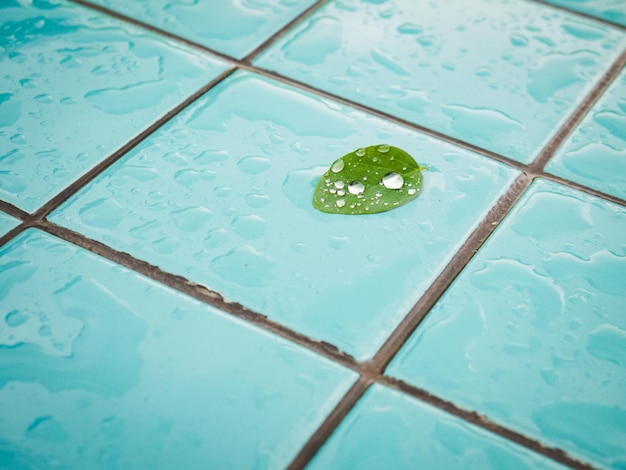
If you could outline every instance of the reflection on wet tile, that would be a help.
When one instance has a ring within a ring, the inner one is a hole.
[[[407,396],[379,385],[374,385],[365,395],[336,430],[312,462],[310,469],[398,469],[414,469],[419,461],[419,468],[447,470],[456,468],[477,469],[559,469],[563,467],[535,453]]]
[[[256,0],[252,1],[224,0],[183,2],[176,0],[159,0],[147,2],[120,2],[116,0],[92,0],[92,3],[99,4],[143,22],[180,36],[218,51],[241,59],[252,51],[299,14],[313,4],[315,0]]]
[[[253,468],[282,468],[289,462],[355,379],[355,374],[294,345],[227,316],[214,309],[51,236],[31,229],[0,250],[0,443],[0,468]]]
[[[594,197],[544,181],[537,181],[431,312],[388,369],[389,374],[416,385],[552,445],[556,445],[597,465],[620,468],[626,460],[626,379],[626,289],[626,209]]]
[[[293,30],[256,61],[259,65],[356,101],[524,162],[532,159],[626,45],[626,35],[615,29],[536,3],[482,0],[470,2],[463,0],[417,3],[411,0],[369,1],[343,0],[330,2]]]
[[[0,211],[0,237],[4,235],[11,230],[19,225],[20,221]]]
[[[0,159],[0,198],[31,213],[78,177],[224,70],[226,66],[197,52],[78,6],[43,0],[34,4],[5,2],[0,5]]]
[[[544,0],[550,3],[585,13],[626,26],[626,5],[623,0]]]
[[[58,210],[50,219],[208,287],[302,333],[334,344],[360,358],[371,356],[426,289],[473,228],[518,173],[510,168],[390,123],[242,71],[215,88]],[[380,140],[405,149],[426,167],[423,193],[411,203],[391,212],[361,217],[324,214],[312,208],[312,196],[317,179],[337,157]]]
[[[624,70],[590,112],[547,166],[546,171],[569,179],[606,193],[626,199],[626,70]]]

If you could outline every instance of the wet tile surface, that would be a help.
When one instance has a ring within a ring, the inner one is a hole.
[[[238,302],[311,337],[328,341],[358,358],[370,357],[404,316],[518,172],[504,166],[389,123],[247,73],[239,73],[218,86],[52,215],[51,220],[222,293],[226,298]],[[405,149],[426,167],[423,192],[415,201],[393,211],[364,217],[324,214],[312,208],[313,191],[318,178],[338,157],[379,140]]]
[[[538,181],[534,185],[432,311],[388,369],[387,373],[420,387],[547,443],[560,447],[597,465],[622,468],[626,458],[626,367],[624,352],[626,348],[626,208],[544,181]]]
[[[220,313],[211,308],[54,237],[32,229],[20,235],[0,251],[0,303],[3,317],[0,328],[0,468],[284,468],[354,380],[355,374],[294,345]]]
[[[0,198],[30,212],[40,207],[43,203],[114,151],[224,70],[224,65],[199,53],[81,7],[60,2],[41,1],[34,4],[5,2],[0,7],[0,141]]]
[[[161,0],[146,2],[120,2],[116,0],[92,0],[92,3],[101,5],[146,23],[236,58],[242,58],[251,52],[281,28],[315,2],[315,0],[218,0],[186,2],[167,0]]]
[[[546,171],[566,178],[584,185],[626,200],[626,70],[624,70],[586,117],[572,135],[546,167]]]
[[[545,0],[546,2],[573,10],[592,15],[612,22],[626,26],[626,5],[623,0]]]
[[[0,211],[0,237],[4,235],[11,230],[19,225],[20,221]]]
[[[374,385],[356,405],[315,458],[308,468],[312,470],[335,469],[413,469],[419,461],[419,468],[442,469],[464,468],[469,469],[556,469],[565,468],[545,458],[436,409],[407,396],[379,385]]]
[[[498,0],[431,2],[416,3],[411,0],[369,1],[344,0],[329,3],[307,19],[255,61],[259,65],[355,101],[499,153],[522,162],[530,162],[547,142],[557,128],[590,90],[592,85],[616,58],[626,44],[626,35],[618,30],[542,5],[529,2]]]

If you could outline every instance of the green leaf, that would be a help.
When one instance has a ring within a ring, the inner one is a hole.
[[[335,161],[322,177],[316,187],[313,198],[313,206],[322,212],[338,214],[373,214],[387,211],[405,204],[418,196],[421,190],[423,181],[422,167],[406,152],[396,147],[381,144],[355,150]]]

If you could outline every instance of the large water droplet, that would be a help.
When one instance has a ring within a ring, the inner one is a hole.
[[[385,144],[378,146],[378,151],[381,153],[387,153],[390,149],[391,148],[387,145],[383,145]]]
[[[364,148],[360,148],[355,151],[355,154],[360,157],[364,156],[366,153],[365,149]]]
[[[365,189],[364,185],[359,181],[354,181],[350,183],[348,187],[348,191],[352,194],[357,195],[362,193],[366,190]]]
[[[388,189],[401,189],[404,183],[404,179],[400,174],[393,172],[389,172],[383,177],[382,182],[384,186]]]
[[[345,165],[343,159],[338,159],[340,160],[335,161],[331,167],[331,169],[334,173],[338,173],[342,171],[343,170]]]
[[[338,189],[343,189],[345,185],[344,181],[339,180],[334,183],[334,186]]]
[[[344,207],[345,205],[346,204],[344,199],[339,199],[336,201],[336,205],[339,207]]]

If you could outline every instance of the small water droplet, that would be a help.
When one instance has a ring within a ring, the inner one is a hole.
[[[339,199],[336,201],[336,205],[339,207],[344,207],[345,205],[346,204],[344,199]]]
[[[335,161],[331,167],[331,169],[334,173],[338,173],[342,171],[343,170],[345,165],[343,160],[342,159],[338,159],[340,160]]]
[[[358,195],[364,192],[365,188],[363,184],[359,181],[352,181],[348,186],[348,190],[351,194]]]
[[[401,189],[404,183],[404,179],[400,174],[393,172],[389,172],[383,177],[382,182],[384,186],[388,189]]]
[[[355,151],[355,154],[360,157],[364,156],[366,153],[365,149],[364,148],[360,148]]]
[[[408,194],[411,195],[417,194],[415,193],[417,192],[416,189],[412,188],[408,190]]]
[[[343,181],[339,180],[334,183],[334,185],[337,189],[341,189],[344,188],[345,184]]]
[[[337,193],[338,196],[344,196],[345,194],[345,190],[341,189],[342,190],[338,190]]]

